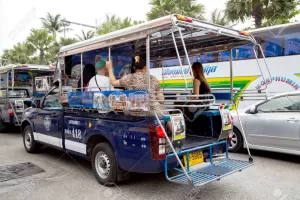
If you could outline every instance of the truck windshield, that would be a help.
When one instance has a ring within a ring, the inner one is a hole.
[[[38,76],[40,77],[35,77],[35,82],[36,92],[46,92],[50,90],[52,86],[51,84],[53,81],[53,77],[51,76]]]

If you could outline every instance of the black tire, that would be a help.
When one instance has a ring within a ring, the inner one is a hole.
[[[235,127],[233,128],[233,132],[235,136],[234,138],[234,135],[232,139],[236,138],[236,143],[232,148],[231,144],[229,147],[229,151],[232,152],[239,152],[237,151],[241,150],[241,148],[243,145],[243,137],[240,131]],[[234,140],[231,141],[234,142]]]
[[[118,170],[117,172],[118,167],[114,152],[112,148],[109,144],[104,142],[105,143],[100,143],[95,146],[92,153],[92,166],[93,172],[96,178],[100,184],[110,187],[115,185],[118,179]],[[101,159],[105,160],[104,165],[106,168],[109,163],[109,167],[110,171],[106,173],[107,174],[99,172],[99,170],[105,170],[99,163],[100,162],[98,159],[100,155],[100,159]],[[97,162],[99,165],[98,167]]]
[[[7,131],[7,128],[4,124],[2,120],[0,120],[0,133],[3,133]]]
[[[30,125],[29,125],[25,127],[22,134],[23,138],[23,143],[25,150],[29,153],[34,153],[38,152],[38,151],[40,147],[40,145],[35,141],[32,129]]]

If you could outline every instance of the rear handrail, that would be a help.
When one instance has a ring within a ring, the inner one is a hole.
[[[179,164],[188,180],[189,183],[192,184],[193,184],[192,180],[187,171],[183,165],[183,164],[178,155],[176,152],[176,151],[173,145],[172,144],[172,143],[167,134],[164,127],[161,122],[155,110],[154,112],[155,116],[159,125],[163,131],[164,135],[166,139],[169,144],[170,147],[174,153],[175,156]],[[164,111],[167,112],[168,112],[173,110],[169,110],[161,110],[161,113],[160,114],[164,116],[170,116],[170,114],[168,115],[164,114]],[[179,111],[181,114],[182,115],[183,115],[181,110],[177,109],[174,109],[173,111]]]

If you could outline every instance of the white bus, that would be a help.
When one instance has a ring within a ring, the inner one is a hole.
[[[264,52],[270,73],[268,72],[263,59],[259,59],[265,81],[264,82],[259,68],[255,59],[255,53],[252,44],[233,49],[233,69],[234,75],[233,86],[235,90],[241,92],[245,90],[262,89],[267,85],[267,92],[271,95],[278,93],[293,91],[300,89],[300,23],[293,23],[257,29],[249,31],[261,45]],[[197,61],[203,63],[205,74],[216,96],[223,99],[230,99],[230,76],[229,51],[216,54],[214,53],[204,55],[194,56],[190,58],[191,63]],[[185,84],[177,58],[173,60],[156,60],[151,63],[151,73],[160,78],[160,82],[167,88],[184,88]],[[188,78],[190,74],[187,60],[183,58],[181,62],[185,65],[184,72]],[[254,103],[252,101],[238,101],[239,109]],[[162,65],[163,67],[164,81],[162,78]]]

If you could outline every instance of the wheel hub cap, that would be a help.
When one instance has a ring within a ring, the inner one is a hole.
[[[31,133],[30,132],[26,132],[25,135],[25,144],[28,149],[31,147],[32,140]]]
[[[95,158],[95,162],[96,166],[95,167],[97,172],[100,177],[104,179],[108,178],[110,171],[110,161],[107,155],[103,152],[98,152]]]
[[[237,142],[237,137],[235,133],[233,133],[232,138],[230,144],[230,148],[234,148],[236,146]]]

